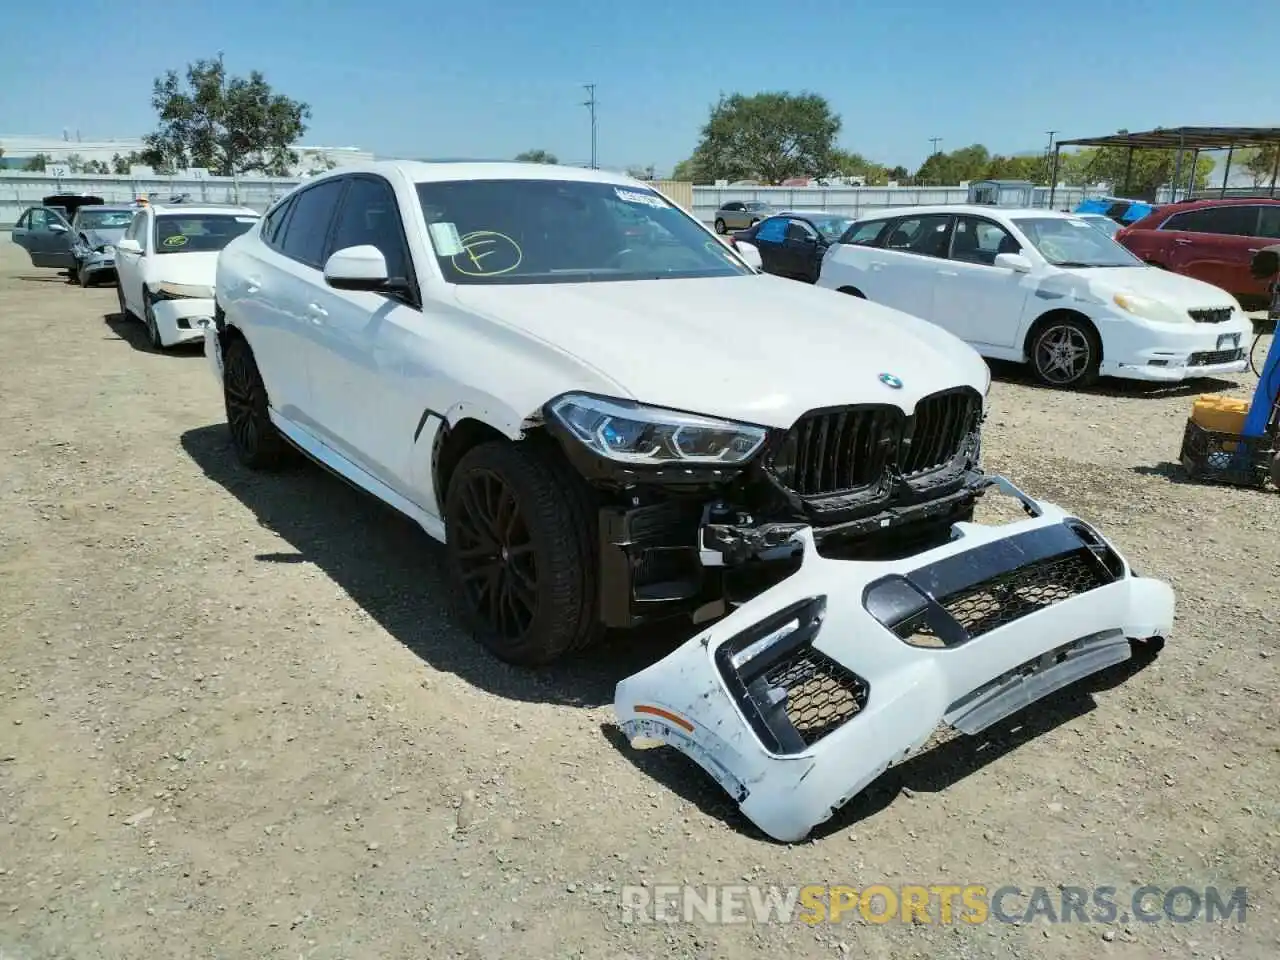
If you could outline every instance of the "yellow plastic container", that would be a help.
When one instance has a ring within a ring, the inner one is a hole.
[[[1203,429],[1214,432],[1241,434],[1250,404],[1250,400],[1213,395],[1201,395],[1194,403],[1191,420]]]

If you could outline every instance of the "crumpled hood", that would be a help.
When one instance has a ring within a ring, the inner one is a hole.
[[[122,239],[128,227],[101,229],[86,229],[81,231],[91,248],[97,248],[104,245],[115,245]]]
[[[560,348],[640,402],[776,427],[789,427],[806,411],[821,407],[872,402],[893,403],[910,412],[923,395],[965,384],[983,392],[990,381],[987,366],[977,352],[952,335],[920,319],[851,296],[767,275],[740,277],[559,284],[461,285],[455,288],[458,301],[466,309]],[[899,390],[880,381],[881,373],[901,379]]]
[[[219,251],[186,253],[160,254],[155,255],[153,267],[156,281],[185,285],[214,287]]]
[[[1179,311],[1200,308],[1229,307],[1238,308],[1238,303],[1233,296],[1217,286],[1189,277],[1158,268],[1144,266],[1134,267],[1081,269],[1071,272],[1088,280],[1091,289],[1103,300],[1110,301],[1115,293],[1125,292],[1159,301]]]

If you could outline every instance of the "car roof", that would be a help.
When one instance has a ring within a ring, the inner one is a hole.
[[[648,184],[619,173],[603,170],[560,165],[506,161],[420,161],[384,160],[348,165],[318,174],[303,181],[303,186],[334,177],[363,173],[384,175],[399,174],[414,183],[423,183],[466,180],[554,180],[602,183],[650,188]]]
[[[1280,197],[1231,197],[1227,198],[1207,198],[1169,203],[1157,209],[1170,213],[1226,206],[1266,204],[1280,204]]]
[[[934,214],[968,214],[999,218],[1018,218],[1028,216],[1068,219],[1077,218],[1075,214],[1056,211],[1043,208],[1025,208],[1003,207],[984,204],[943,204],[939,205],[907,206],[883,208],[866,215],[858,216],[858,220],[876,220],[910,216]]]
[[[246,206],[230,205],[182,203],[178,204],[151,204],[150,208],[158,215],[165,214],[200,215],[213,215],[217,214],[260,217],[261,213]]]
[[[773,215],[776,216],[788,216],[802,219],[809,218],[820,218],[829,217],[833,218],[854,219],[852,216],[845,214],[824,210],[783,210]]]

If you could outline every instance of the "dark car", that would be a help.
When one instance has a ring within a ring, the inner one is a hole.
[[[1266,309],[1270,299],[1268,284],[1254,276],[1251,270],[1251,258],[1261,249],[1280,240],[1280,199],[1250,198],[1191,201],[1166,205],[1119,232],[1115,239],[1147,263],[1214,284],[1235,296],[1246,310]]]
[[[733,234],[735,242],[751,243],[759,251],[763,272],[816,284],[819,275],[823,258],[828,248],[840,238],[854,221],[852,217],[820,211],[801,212],[784,212],[771,216],[746,230]]]
[[[120,205],[81,206],[72,222],[73,233],[72,250],[76,263],[77,278],[81,286],[86,287],[98,282],[115,278],[115,245],[124,236],[137,211],[137,207]]]

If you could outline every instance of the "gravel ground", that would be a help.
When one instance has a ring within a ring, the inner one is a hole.
[[[1173,581],[1181,604],[1174,636],[1156,661],[1067,690],[980,739],[944,742],[892,771],[804,845],[781,847],[756,834],[697,769],[669,751],[632,752],[610,724],[613,683],[671,646],[670,635],[607,645],[581,662],[537,674],[508,668],[483,655],[448,619],[437,548],[408,523],[311,466],[264,478],[238,468],[228,450],[219,394],[197,351],[147,352],[140,329],[119,320],[112,288],[83,290],[25,265],[16,246],[0,248],[0,621],[5,649],[0,679],[0,957],[700,958],[865,956],[875,958],[1275,958],[1280,939],[1277,921],[1280,658],[1280,494],[1182,484],[1173,465],[1192,396],[1207,389],[1247,393],[1253,377],[1158,391],[1112,383],[1084,396],[1037,389],[1015,370],[998,370],[985,446],[990,468],[1098,523],[1144,571]],[[676,883],[958,884],[1117,887],[1121,901],[1137,885],[1250,888],[1246,922],[891,924],[623,924],[622,885]]]

